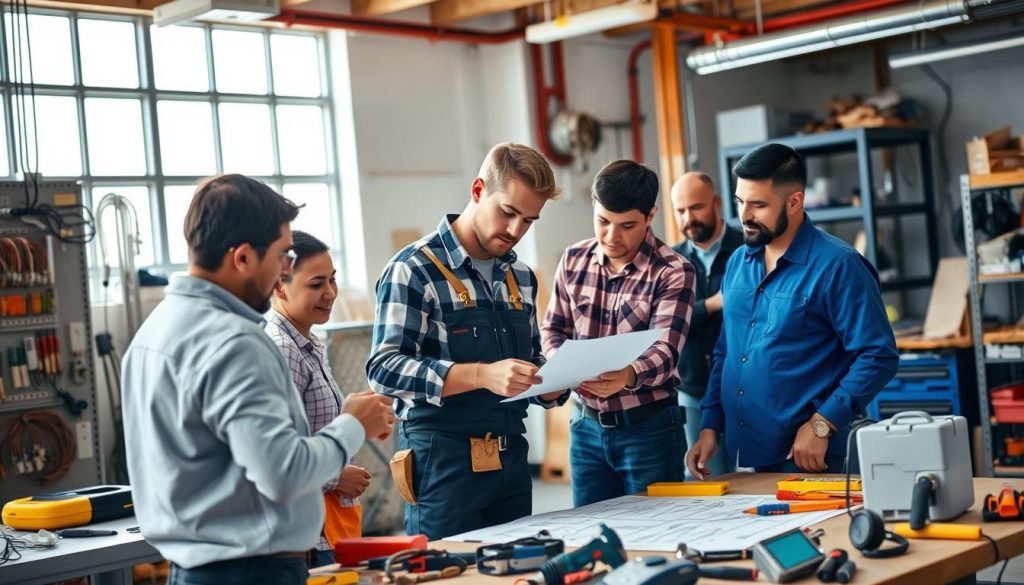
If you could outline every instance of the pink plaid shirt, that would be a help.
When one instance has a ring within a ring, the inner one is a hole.
[[[631,364],[637,373],[637,384],[605,399],[577,389],[578,396],[591,408],[604,412],[622,411],[675,395],[679,380],[677,364],[689,327],[695,290],[695,270],[689,262],[657,238],[649,231],[635,258],[617,274],[605,264],[605,257],[595,237],[569,247],[560,261],[549,306],[541,329],[544,354],[549,356],[568,339],[589,339],[642,330],[669,328],[667,332],[649,349]]]

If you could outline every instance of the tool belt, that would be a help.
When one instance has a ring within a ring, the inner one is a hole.
[[[502,465],[499,453],[507,451],[509,435],[492,436],[492,433],[487,433],[483,438],[469,437],[471,466],[474,472],[481,473],[502,470]],[[411,505],[416,505],[417,501],[414,486],[414,453],[412,449],[404,449],[396,452],[389,463],[397,490],[404,500]]]

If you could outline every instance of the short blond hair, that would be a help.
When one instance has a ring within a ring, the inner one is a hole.
[[[542,154],[528,146],[508,142],[496,145],[489,151],[479,171],[479,177],[483,179],[488,193],[505,187],[511,179],[517,178],[529,189],[548,199],[556,199],[562,190],[556,185],[553,170]]]

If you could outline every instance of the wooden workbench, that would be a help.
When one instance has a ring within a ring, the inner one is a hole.
[[[988,540],[962,541],[912,540],[907,554],[889,559],[867,559],[853,548],[848,537],[849,518],[845,515],[831,518],[817,525],[825,529],[821,544],[826,553],[834,548],[845,548],[858,567],[853,581],[855,585],[881,584],[886,583],[915,585],[949,583],[965,578],[997,562],[992,545]],[[1024,554],[1024,522],[984,523],[983,532],[997,541],[1000,553],[1000,560]],[[731,494],[774,494],[775,484],[785,474],[732,474],[721,478],[731,480]],[[980,509],[985,493],[996,493],[1005,480],[990,478],[975,478],[975,505],[954,522],[981,524]],[[470,583],[482,585],[513,584],[516,578],[529,575],[498,577],[479,575],[474,568],[459,577],[438,583]],[[440,541],[431,543],[431,548],[442,548],[452,551],[473,551],[479,544]],[[631,558],[648,555],[673,556],[664,552],[628,551]],[[736,581],[723,581],[701,578],[700,583],[736,584]],[[813,575],[797,583],[819,583]],[[1017,489],[1024,489],[1024,480],[1010,482]],[[725,564],[754,566],[752,561],[723,563]]]

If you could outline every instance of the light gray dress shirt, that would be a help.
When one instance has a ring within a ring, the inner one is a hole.
[[[263,317],[228,291],[206,280],[190,276],[174,276],[167,290],[167,295],[141,327],[125,354],[122,369],[122,398],[128,466],[136,514],[143,535],[167,559],[185,569],[230,559],[310,549],[316,544],[325,516],[320,488],[339,473],[365,440],[362,424],[346,413],[310,436],[304,409],[281,353],[261,328]]]

